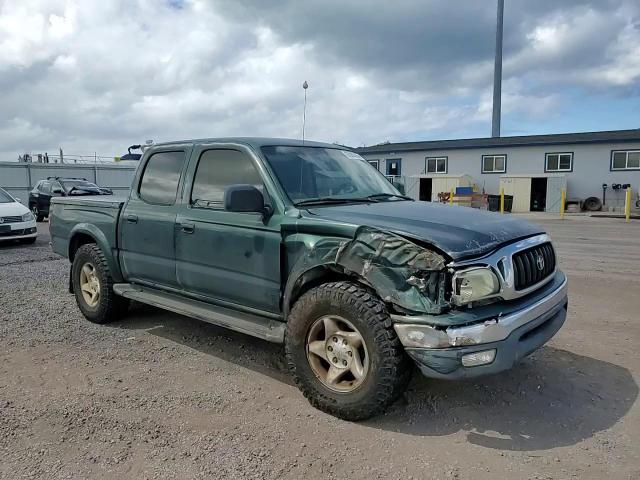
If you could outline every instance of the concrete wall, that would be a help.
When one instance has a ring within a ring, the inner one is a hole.
[[[546,153],[563,152],[573,152],[573,172],[567,172],[567,196],[581,198],[592,196],[602,197],[602,183],[631,183],[634,191],[634,197],[640,186],[640,170],[610,172],[611,150],[640,150],[640,143],[626,142],[628,143],[611,143],[495,148],[439,150],[435,151],[400,152],[384,154],[361,154],[368,160],[376,159],[380,161],[379,168],[382,173],[386,173],[386,160],[402,158],[402,176],[406,177],[425,172],[425,157],[448,156],[448,174],[467,174],[474,178],[480,190],[484,187],[486,192],[492,194],[499,193],[500,174],[481,174],[482,155],[499,154],[507,154],[506,174],[544,174]],[[610,187],[607,191],[607,206],[618,206],[624,205],[624,192],[614,192]]]
[[[38,181],[52,176],[85,178],[89,181],[112,189],[115,195],[126,195],[130,188],[136,167],[127,165],[107,165],[103,164],[91,165],[50,164],[5,162],[0,162],[0,186],[26,204],[28,200],[29,193]]]

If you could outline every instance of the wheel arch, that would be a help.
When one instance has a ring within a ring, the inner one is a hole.
[[[283,298],[283,315],[286,320],[295,302],[308,291],[323,284],[344,280],[346,280],[360,284],[366,288],[373,290],[370,284],[360,277],[355,274],[348,274],[338,265],[333,262],[314,266],[289,278],[285,288],[285,292]]]
[[[117,282],[122,282],[123,280],[119,265],[112,253],[112,249],[104,233],[95,226],[91,224],[86,224],[82,223],[75,226],[70,233],[69,237],[68,256],[71,263],[73,263],[76,253],[81,246],[88,244],[96,244],[102,251],[108,264],[113,279]]]

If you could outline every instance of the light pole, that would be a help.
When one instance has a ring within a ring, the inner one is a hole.
[[[495,56],[493,94],[492,136],[493,137],[500,137],[501,107],[501,92],[502,70],[502,51],[504,4],[504,0],[498,0],[497,11],[496,39]]]
[[[303,115],[302,136],[302,141],[304,145],[305,137],[306,115],[307,94],[307,90],[309,86],[307,81],[305,80],[302,86],[304,91],[304,100]]]

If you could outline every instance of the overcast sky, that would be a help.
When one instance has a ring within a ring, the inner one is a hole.
[[[0,160],[14,160],[20,152],[56,151],[61,145],[68,154],[122,154],[128,145],[150,139],[158,141],[198,137],[240,135],[300,137],[302,120],[303,81],[308,80],[307,138],[357,146],[379,142],[488,136],[490,132],[492,78],[496,12],[494,0],[324,0],[320,1],[286,0],[0,0]],[[505,17],[502,135],[640,128],[640,2],[636,0],[506,0]]]

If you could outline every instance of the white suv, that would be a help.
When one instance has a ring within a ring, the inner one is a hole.
[[[37,237],[36,219],[29,209],[0,187],[0,241],[9,240],[19,240],[24,243],[34,243]]]

